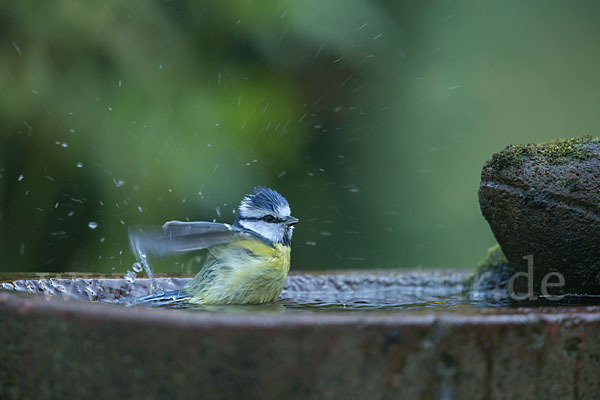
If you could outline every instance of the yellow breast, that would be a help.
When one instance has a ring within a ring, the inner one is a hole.
[[[245,239],[224,245],[211,247],[209,251],[211,256],[207,263],[186,288],[191,297],[190,302],[201,304],[238,304],[270,302],[276,300],[283,288],[290,266],[290,247],[279,244],[270,245],[260,240],[250,239]]]

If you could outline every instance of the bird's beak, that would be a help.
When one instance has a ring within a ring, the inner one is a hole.
[[[299,220],[300,219],[291,216],[286,218],[286,223],[288,226],[292,226],[296,224]]]

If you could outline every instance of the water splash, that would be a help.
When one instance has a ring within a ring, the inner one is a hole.
[[[148,244],[144,240],[143,235],[139,234],[144,232],[138,232],[134,230],[130,230],[129,234],[130,240],[130,245],[135,257],[137,262],[132,265],[133,271],[141,272],[142,268],[144,269],[147,275],[150,280],[150,289],[151,293],[157,292],[158,288],[154,274],[150,264],[147,257],[147,248]]]
[[[127,271],[127,272],[124,276],[124,278],[127,282],[132,283],[134,283],[137,277],[136,273],[133,271]]]

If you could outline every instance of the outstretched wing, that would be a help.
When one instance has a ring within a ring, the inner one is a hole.
[[[252,237],[251,233],[238,229],[227,224],[207,222],[191,222],[171,221],[164,224],[162,228],[152,227],[137,227],[129,229],[129,236],[132,249],[138,258],[150,255],[157,256],[167,256],[190,251],[198,250],[247,238]]]

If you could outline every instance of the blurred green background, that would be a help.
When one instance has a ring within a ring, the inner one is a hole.
[[[128,249],[127,226],[142,223],[160,224],[172,219],[233,221],[233,211],[243,195],[258,185],[270,186],[285,194],[300,221],[293,240],[293,269],[422,267],[461,267],[474,265],[495,241],[478,207],[477,192],[482,163],[506,145],[598,133],[600,86],[600,3],[589,1],[265,1],[56,1],[50,2],[16,1],[0,5],[0,237],[1,271],[48,271],[125,272],[134,260]],[[177,272],[177,266],[166,267],[161,272]]]

